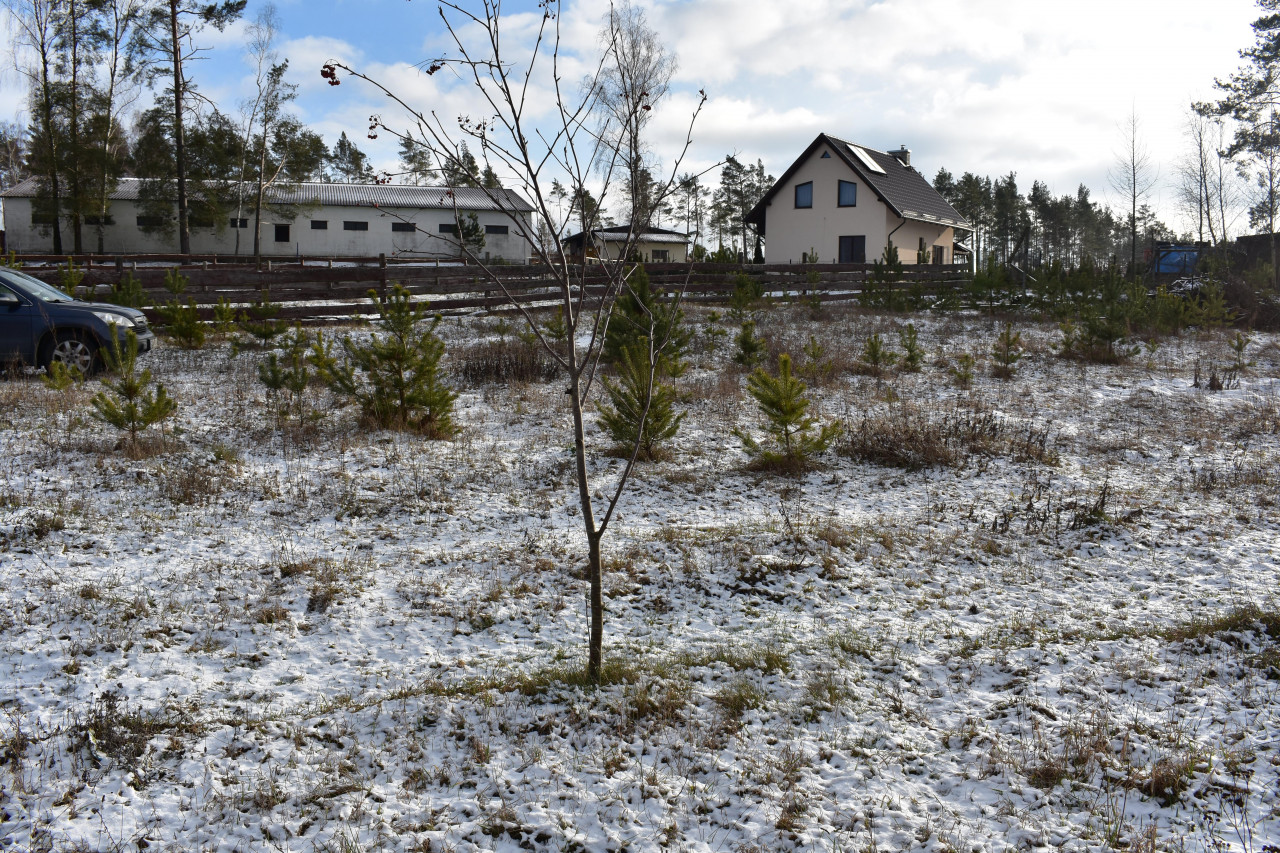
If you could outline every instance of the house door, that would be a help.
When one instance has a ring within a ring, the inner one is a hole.
[[[866,239],[864,234],[854,236],[839,236],[839,263],[866,263]]]
[[[945,250],[943,246],[939,245],[936,245],[931,248],[933,254],[932,261],[934,265],[940,265],[944,264]]]

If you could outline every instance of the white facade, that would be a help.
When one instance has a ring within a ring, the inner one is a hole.
[[[261,249],[264,256],[370,257],[385,253],[389,257],[454,258],[460,255],[455,237],[456,217],[474,214],[486,234],[480,257],[525,264],[531,253],[530,243],[521,236],[516,217],[529,222],[530,206],[515,193],[501,190],[509,210],[500,210],[473,187],[450,192],[442,187],[394,187],[343,185],[303,185],[299,194],[314,190],[314,195],[293,220],[265,215],[261,224]],[[109,220],[103,228],[103,249],[106,254],[171,254],[179,251],[175,222],[166,230],[147,228],[134,190],[123,182],[111,202]],[[52,226],[32,221],[32,193],[23,184],[3,194],[7,248],[19,253],[44,254],[52,253]],[[230,217],[217,223],[193,223],[190,230],[192,254],[252,256],[254,219],[247,213],[237,222]],[[96,252],[99,226],[87,223],[82,226],[82,242],[85,252]],[[62,225],[63,254],[71,252],[71,223],[64,217]]]
[[[795,162],[748,218],[764,233],[767,264],[802,263],[806,255],[814,252],[818,263],[871,262],[880,259],[891,239],[904,265],[916,264],[923,248],[926,263],[952,263],[956,228],[967,224],[915,171],[889,154],[862,148],[863,156],[853,155],[851,144],[823,135]],[[850,247],[856,247],[860,255],[850,258]]]

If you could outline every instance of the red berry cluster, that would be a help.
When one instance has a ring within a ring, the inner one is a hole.
[[[322,78],[325,78],[331,86],[335,86],[340,85],[341,81],[337,77],[335,65],[332,63],[327,63],[322,66],[321,73]]]

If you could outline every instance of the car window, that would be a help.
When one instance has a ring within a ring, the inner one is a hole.
[[[5,279],[12,283],[35,298],[49,303],[73,302],[73,298],[59,290],[31,276],[16,270],[2,270],[0,274],[0,279]]]

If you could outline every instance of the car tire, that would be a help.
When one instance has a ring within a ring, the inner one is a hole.
[[[98,364],[98,343],[90,336],[74,332],[59,332],[50,344],[46,344],[39,365],[47,371],[52,362],[61,362],[69,368],[76,368],[85,376],[92,375]]]

